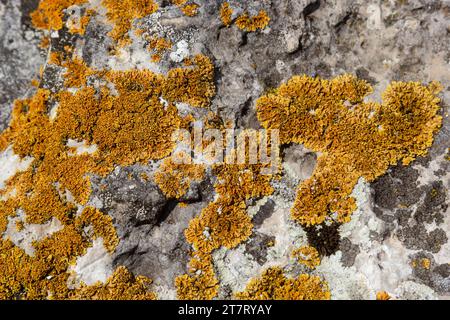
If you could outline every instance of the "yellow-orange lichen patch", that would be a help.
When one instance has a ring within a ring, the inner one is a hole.
[[[75,93],[64,91],[53,94],[47,90],[40,89],[30,98],[15,101],[10,125],[0,136],[0,149],[5,150],[9,145],[20,158],[31,157],[32,163],[28,170],[17,173],[5,183],[6,187],[0,194],[11,194],[6,201],[0,201],[0,232],[5,230],[10,216],[15,216],[19,209],[23,211],[26,223],[42,224],[55,217],[63,224],[63,229],[38,242],[34,242],[35,257],[28,257],[23,250],[5,240],[0,243],[0,298],[59,299],[83,297],[96,298],[116,298],[121,294],[126,298],[153,298],[153,294],[143,287],[143,278],[133,276],[119,269],[106,285],[84,286],[82,292],[67,288],[68,268],[92,243],[92,238],[102,237],[107,250],[111,252],[117,247],[118,239],[110,217],[93,208],[87,208],[77,217],[77,205],[86,204],[91,194],[90,174],[105,175],[111,172],[116,165],[128,165],[169,156],[173,149],[172,134],[182,123],[173,101],[169,100],[166,106],[160,100],[168,80],[163,76],[140,70],[120,71],[99,71],[94,74],[102,85],[95,89],[87,85],[86,79],[91,72],[85,72],[88,67],[80,60],[74,73],[79,73],[74,80],[66,77],[66,86],[81,86]],[[74,155],[67,143],[69,139],[97,146],[97,152]],[[179,73],[183,77],[193,77],[194,82],[189,79],[179,79],[180,83],[192,85],[199,82],[198,73]],[[184,87],[176,88],[172,86],[168,92],[177,97],[177,90],[185,91]],[[57,103],[56,115],[50,119],[50,109]],[[93,236],[89,234],[89,226],[92,226]],[[66,61],[66,57],[61,56],[61,61]]]
[[[61,66],[65,67],[66,71],[64,75],[65,81],[65,86],[70,87],[77,87],[86,86],[87,78],[95,73],[95,71],[88,67],[82,59],[78,57],[73,58],[75,59],[61,62]]]
[[[313,247],[309,246],[303,246],[303,247],[296,249],[292,252],[292,256],[298,261],[298,263],[305,265],[311,269],[315,269],[320,263],[320,259],[318,251]]]
[[[34,242],[35,253],[33,257],[28,256],[24,251],[7,240],[0,240],[0,266],[0,299],[47,299],[50,294],[58,298],[62,298],[67,296],[68,290],[66,284],[68,275],[65,272],[70,264],[75,262],[76,257],[84,253],[89,244],[82,236],[81,233],[72,226],[66,226],[64,229],[39,242]]]
[[[431,265],[431,263],[430,259],[426,258],[423,258],[421,261],[422,267],[427,270],[429,270]]]
[[[84,35],[87,27],[91,19],[95,12],[94,10],[86,10],[85,14],[77,19],[73,20],[68,20],[68,26],[69,32],[75,34]]]
[[[219,282],[215,275],[212,265],[211,256],[201,254],[194,257],[190,262],[190,274],[186,274],[179,276],[175,279],[175,285],[177,289],[177,297],[181,300],[211,300],[218,294]]]
[[[62,55],[58,52],[54,52],[54,51],[49,54],[48,62],[49,64],[58,65],[58,66],[61,65],[62,61]]]
[[[38,88],[40,84],[40,81],[37,79],[32,79],[30,84],[34,87]]]
[[[254,300],[330,300],[330,294],[327,283],[317,276],[305,274],[302,274],[294,279],[287,278],[279,267],[272,267],[263,272],[262,277],[253,279],[247,284],[245,291],[236,293],[235,295],[237,299]]]
[[[238,28],[242,30],[244,30],[248,32],[254,32],[258,30],[261,30],[267,27],[270,21],[270,18],[265,10],[260,10],[258,14],[254,16],[249,16],[249,14],[245,13],[237,18],[235,23]]]
[[[130,39],[128,33],[132,28],[134,19],[139,19],[154,13],[158,10],[158,4],[152,0],[125,0],[121,1],[113,0],[103,0],[102,3],[107,9],[107,16],[108,18],[114,26],[112,30],[109,34],[114,41],[121,47],[130,43]]]
[[[152,54],[151,57],[150,61],[154,63],[156,63],[160,62],[162,58],[161,54],[155,53],[157,54]]]
[[[167,100],[177,102],[182,102],[187,103],[195,107],[206,107],[210,104],[212,97],[214,97],[216,91],[214,83],[214,67],[211,61],[206,56],[198,55],[193,58],[185,61],[187,67],[181,68],[171,69],[168,73],[163,89],[163,97]]]
[[[87,300],[85,299],[94,300],[156,300],[156,295],[148,290],[152,280],[144,276],[135,276],[123,266],[119,266],[115,271],[113,275],[109,278],[105,284],[98,284],[90,286],[84,286],[70,293],[69,298],[76,300]]]
[[[258,164],[254,165],[242,164],[223,164],[212,167],[217,177],[217,181],[215,184],[215,190],[221,197],[235,200],[236,202],[243,201],[256,197],[267,196],[273,193],[273,189],[270,183],[274,176],[272,175],[265,175],[260,172],[263,166]]]
[[[105,248],[111,253],[113,253],[117,246],[119,241],[116,231],[112,222],[112,218],[108,215],[103,214],[102,212],[95,208],[91,207],[86,207],[83,211],[81,215],[76,219],[76,226],[80,228],[92,226],[94,234],[94,238],[101,237],[103,241]]]
[[[420,258],[422,259],[417,259],[412,261],[411,264],[413,268],[416,268],[420,266],[422,268],[428,270],[430,269],[431,263],[430,259],[426,258]]]
[[[44,38],[43,36],[39,45],[40,48],[42,49],[46,49],[50,46],[51,40],[50,42],[50,37],[46,36],[44,36]]]
[[[233,11],[229,3],[228,2],[224,2],[221,6],[220,13],[220,17],[223,24],[228,27],[232,24],[232,17]]]
[[[53,30],[58,30],[62,29],[63,25],[63,11],[69,7],[73,5],[78,5],[83,4],[87,2],[87,0],[41,0],[37,9],[31,13],[31,17],[33,26],[38,29]]]
[[[19,220],[17,221],[16,221],[15,225],[16,227],[16,231],[20,232],[21,231],[24,229],[24,222]]]
[[[251,234],[253,225],[250,218],[246,213],[246,207],[244,202],[236,203],[230,202],[225,199],[220,198],[216,201],[211,203],[201,211],[201,214],[190,221],[189,226],[185,231],[187,241],[192,244],[195,250],[204,253],[210,253],[214,250],[223,246],[230,249],[236,246],[243,241],[247,239]]]
[[[187,3],[189,1],[187,0],[171,0],[172,4],[173,4],[177,6],[181,6]]]
[[[181,9],[184,15],[191,17],[195,16],[198,14],[199,6],[198,4],[194,3],[190,4],[188,4],[183,6]]]
[[[165,108],[158,99],[161,92],[162,78],[147,71],[109,72],[108,79],[114,84],[119,96],[111,95],[105,87],[97,99],[95,90],[89,87],[81,89],[74,94],[64,92],[59,95],[60,106],[58,111],[58,115],[64,135],[79,140],[86,140],[88,144],[94,144],[98,146],[99,156],[104,168],[109,170],[113,164],[128,165],[138,162],[143,162],[149,159],[159,159],[170,154],[173,144],[171,140],[172,133],[178,126],[180,121],[176,108],[172,105]]]
[[[149,46],[146,48],[150,51],[152,51],[156,52],[156,53],[152,55],[151,60],[153,62],[158,62],[161,60],[162,56],[164,53],[172,48],[172,42],[169,40],[164,38],[156,37],[152,37],[150,40]]]
[[[200,215],[191,220],[185,232],[186,239],[194,248],[194,257],[190,260],[191,274],[179,276],[176,283],[179,299],[212,299],[217,293],[217,280],[214,274],[211,258],[212,251],[223,246],[230,249],[235,247],[242,242],[248,239],[252,232],[253,225],[250,218],[245,211],[247,207],[245,201],[251,198],[265,196],[272,194],[273,190],[269,183],[274,176],[261,174],[262,165],[256,165],[248,164],[249,156],[246,151],[246,164],[217,164],[213,166],[213,172],[217,177],[217,181],[214,187],[219,197],[202,210]]]
[[[391,296],[385,291],[380,291],[376,293],[376,300],[390,300],[391,298]]]
[[[438,113],[440,100],[435,96],[439,87],[433,83],[428,87],[416,82],[392,82],[383,95],[383,103],[364,102],[364,98],[372,91],[371,85],[350,75],[344,75],[331,80],[326,80],[304,76],[296,76],[272,92],[265,95],[257,101],[257,116],[264,128],[279,129],[281,144],[294,143],[304,144],[308,148],[322,153],[311,178],[302,183],[299,187],[296,200],[292,209],[292,218],[305,225],[319,224],[335,215],[334,219],[340,222],[348,222],[352,213],[356,207],[355,199],[350,195],[359,178],[363,177],[368,181],[372,181],[386,172],[390,165],[395,165],[400,161],[406,166],[416,157],[426,154],[427,148],[431,146],[433,135],[440,127],[442,119]]]
[[[150,39],[150,42],[148,48],[150,50],[154,50],[159,53],[169,50],[172,48],[172,42],[169,40],[164,38],[158,37],[154,37]]]
[[[204,177],[206,167],[201,164],[186,164],[177,162],[173,157],[170,157],[165,159],[154,176],[154,179],[156,183],[165,195],[170,198],[180,198],[186,194],[190,186],[191,182],[195,181],[200,182]]]
[[[15,208],[13,203],[11,203],[11,200],[0,200],[0,213],[1,211],[0,218],[0,234],[2,234],[6,231],[8,223],[8,217],[10,216],[14,216],[16,213]]]

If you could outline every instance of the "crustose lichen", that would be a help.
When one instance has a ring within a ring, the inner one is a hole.
[[[265,128],[280,130],[281,144],[294,143],[304,144],[308,148],[321,153],[312,177],[299,186],[291,217],[305,226],[319,224],[327,220],[335,220],[339,222],[348,222],[356,206],[355,199],[350,195],[360,176],[370,182],[385,173],[390,165],[395,165],[400,161],[405,165],[409,164],[414,158],[425,154],[431,145],[434,133],[439,129],[442,119],[438,113],[440,100],[436,96],[440,89],[436,83],[424,86],[416,82],[392,82],[383,94],[383,103],[365,102],[364,98],[373,90],[367,82],[350,75],[344,75],[331,80],[326,80],[304,76],[296,76],[282,85],[272,93],[265,95],[257,101],[257,117]]]

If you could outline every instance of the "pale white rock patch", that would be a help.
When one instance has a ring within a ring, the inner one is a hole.
[[[176,47],[175,51],[172,51],[169,56],[172,61],[177,62],[181,62],[186,58],[189,56],[189,44],[184,40],[180,40],[180,41],[176,43]]]
[[[103,238],[99,237],[93,240],[92,246],[88,248],[83,256],[77,258],[75,265],[69,267],[68,271],[71,275],[68,280],[68,288],[77,288],[83,283],[87,285],[92,285],[98,282],[105,283],[107,279],[113,274],[112,262],[112,258],[110,254],[106,249],[103,242]]]
[[[14,243],[18,247],[24,250],[26,254],[30,256],[34,256],[35,250],[33,243],[35,241],[40,241],[63,229],[63,225],[58,219],[54,217],[49,221],[44,224],[29,224],[24,222],[25,216],[24,212],[20,209],[16,217],[9,217],[8,220],[7,228],[2,237],[4,240],[8,239]],[[23,230],[17,230],[17,223],[22,221],[23,225]]]
[[[32,163],[33,159],[32,157],[26,157],[22,159],[14,153],[12,146],[8,146],[4,151],[0,152],[0,190],[5,188],[6,181],[12,177],[18,172],[27,170],[31,163]]]
[[[87,141],[83,140],[84,141],[79,141],[71,139],[68,139],[67,143],[66,144],[67,147],[75,148],[75,152],[68,152],[69,156],[73,156],[85,154],[94,154],[98,149],[97,145],[95,144],[89,145],[88,146]]]

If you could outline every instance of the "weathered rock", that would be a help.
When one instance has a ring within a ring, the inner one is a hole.
[[[373,299],[377,290],[387,290],[398,298],[430,299],[450,295],[450,263],[449,160],[450,51],[449,28],[450,3],[441,0],[377,1],[330,0],[229,1],[235,9],[234,17],[246,10],[253,14],[264,8],[271,18],[269,28],[251,34],[232,26],[224,27],[219,18],[220,1],[198,0],[200,11],[196,17],[183,16],[180,9],[163,0],[158,12],[142,19],[141,24],[148,33],[167,37],[175,46],[159,64],[152,63],[144,41],[133,38],[132,44],[116,57],[109,54],[113,42],[107,35],[111,28],[101,17],[93,17],[87,27],[84,38],[70,34],[66,28],[52,34],[51,48],[73,46],[87,64],[95,68],[123,70],[134,68],[151,70],[163,74],[187,57],[200,53],[208,55],[214,63],[217,94],[210,109],[240,128],[261,128],[256,116],[255,103],[260,96],[295,75],[300,74],[330,78],[343,73],[352,73],[372,84],[375,89],[371,99],[381,99],[381,93],[391,81],[440,81],[445,89],[440,93],[443,119],[443,125],[426,157],[419,158],[409,166],[395,165],[387,173],[370,184],[362,182],[354,191],[359,205],[351,223],[344,225],[326,225],[305,229],[289,220],[289,211],[300,182],[310,177],[316,164],[317,155],[299,146],[286,146],[283,150],[283,177],[273,183],[275,192],[258,208],[256,199],[248,203],[255,208],[253,235],[245,243],[231,250],[220,249],[214,255],[217,276],[223,283],[220,292],[220,298],[228,298],[273,262],[290,266],[294,275],[302,270],[292,267],[288,250],[308,243],[317,247],[323,258],[322,265],[315,271],[329,281],[333,299],[356,298]],[[186,272],[190,247],[185,240],[184,231],[190,220],[215,198],[214,177],[209,173],[203,182],[192,184],[187,194],[179,200],[167,199],[152,180],[157,162],[118,168],[105,178],[91,177],[93,192],[88,204],[97,207],[112,217],[120,239],[119,246],[111,258],[111,269],[123,264],[136,274],[143,274],[155,280],[154,286],[160,298],[175,298],[174,278]],[[46,64],[47,51],[39,48],[41,33],[32,28],[29,13],[35,9],[39,1],[0,1],[0,130],[7,128],[14,99],[32,96],[35,90],[29,83],[39,75],[39,67],[44,65],[41,86],[56,92],[63,86],[62,68]],[[425,258],[431,260],[430,268],[412,268],[410,261]],[[89,274],[89,262],[82,259],[78,268]],[[204,115],[210,110],[194,110],[195,114]],[[91,254],[83,259],[98,259],[99,254]],[[179,206],[180,201],[188,203],[187,207]],[[151,178],[143,179],[141,173],[145,173]]]

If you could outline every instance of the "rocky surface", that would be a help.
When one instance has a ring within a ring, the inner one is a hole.
[[[198,16],[188,17],[167,1],[161,1],[158,12],[141,20],[147,31],[170,39],[174,45],[168,57],[158,64],[152,63],[142,41],[137,39],[119,55],[114,57],[107,55],[112,41],[106,35],[109,29],[101,15],[92,18],[83,38],[71,35],[64,29],[52,34],[51,47],[73,45],[89,65],[99,68],[123,69],[138,68],[163,73],[186,57],[201,53],[210,57],[215,64],[217,93],[210,110],[234,122],[238,128],[260,128],[255,112],[255,101],[265,92],[298,74],[331,78],[343,73],[351,73],[370,82],[376,88],[370,99],[380,100],[380,94],[391,81],[440,81],[444,88],[440,95],[444,122],[428,155],[418,159],[407,167],[400,165],[394,167],[370,185],[361,179],[354,191],[359,206],[349,224],[303,228],[289,219],[296,186],[311,175],[317,156],[301,146],[288,146],[283,149],[283,178],[273,183],[276,192],[271,196],[255,201],[248,210],[253,217],[254,230],[249,240],[232,250],[220,249],[213,254],[214,267],[221,283],[219,298],[229,298],[230,293],[243,290],[247,282],[269,266],[284,265],[288,272],[294,275],[300,272],[289,255],[293,248],[309,243],[314,245],[322,256],[322,263],[314,272],[329,282],[332,299],[374,299],[377,291],[385,291],[397,298],[429,299],[450,297],[450,267],[449,150],[450,127],[448,114],[450,102],[450,1],[440,0],[377,1],[347,0],[289,0],[231,1],[237,15],[246,9],[252,14],[265,9],[271,18],[269,26],[260,32],[247,33],[234,26],[224,27],[219,18],[220,1],[198,0],[200,7]],[[107,178],[92,177],[93,193],[88,203],[111,215],[121,241],[115,253],[103,263],[95,263],[104,255],[95,254],[75,268],[79,274],[97,275],[91,281],[105,279],[117,265],[126,265],[133,273],[146,275],[154,279],[154,289],[159,298],[176,298],[173,278],[186,272],[190,246],[186,243],[183,232],[192,218],[214,198],[213,182],[215,178],[209,175],[202,183],[192,185],[187,195],[179,201],[167,199],[153,182],[142,178],[142,172],[151,177],[160,163],[155,161],[148,164],[117,168]],[[44,66],[42,86],[56,91],[62,83],[60,72],[45,63],[48,52],[38,47],[41,33],[32,29],[28,15],[39,2],[0,1],[0,130],[8,126],[12,103],[15,99],[31,96],[35,90],[30,84],[31,79],[39,77],[39,67]],[[422,259],[428,259],[430,264],[421,264]],[[189,205],[179,206],[181,200]],[[208,110],[195,110],[201,114]]]

